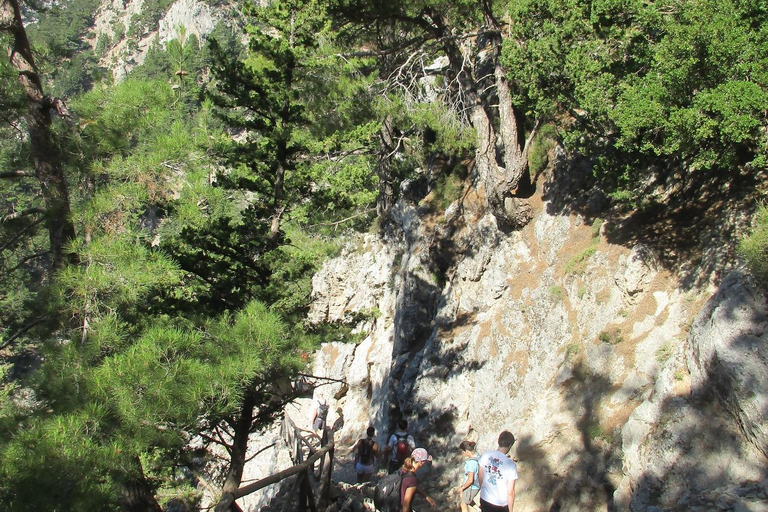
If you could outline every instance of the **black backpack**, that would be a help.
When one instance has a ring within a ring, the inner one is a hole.
[[[358,459],[361,464],[368,466],[373,463],[373,449],[374,439],[363,439],[360,444],[358,448]]]
[[[329,409],[329,405],[326,403],[320,403],[322,404],[318,404],[317,413],[317,418],[319,418],[325,421],[327,417]]]
[[[401,506],[400,501],[403,476],[401,472],[397,471],[380,479],[376,486],[374,494],[374,504],[377,510],[384,512],[399,512]]]

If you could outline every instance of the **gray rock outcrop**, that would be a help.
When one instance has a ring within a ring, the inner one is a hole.
[[[519,439],[513,451],[520,470],[515,511],[554,510],[759,510],[766,505],[766,369],[765,328],[768,310],[763,296],[750,288],[736,272],[716,286],[684,287],[652,246],[609,244],[597,222],[590,226],[577,214],[551,213],[546,202],[534,208],[533,221],[521,231],[501,235],[492,218],[467,205],[450,207],[443,218],[431,218],[415,205],[401,201],[397,208],[400,229],[384,240],[368,234],[325,267],[315,278],[311,321],[355,319],[354,314],[374,310],[379,314],[357,324],[367,336],[359,346],[326,343],[315,360],[316,373],[346,377],[349,386],[336,404],[343,409],[345,425],[338,439],[351,444],[371,422],[383,443],[397,418],[408,418],[418,443],[436,456],[426,486],[438,495],[455,485],[461,466],[456,447],[463,438],[477,439],[480,450],[492,448],[499,431],[509,428]],[[435,267],[437,257],[449,263]]]

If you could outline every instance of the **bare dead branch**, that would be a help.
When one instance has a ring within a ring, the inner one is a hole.
[[[0,217],[0,222],[6,222],[18,219],[26,216],[39,214],[44,213],[44,210],[37,208],[32,208],[32,209],[21,211],[11,213]]]
[[[14,170],[16,171],[9,171],[0,173],[0,179],[10,179],[28,177],[35,177],[34,172],[30,171]]]
[[[253,454],[253,455],[246,459],[246,463],[254,459],[255,457],[269,449],[274,447],[277,443],[276,442],[259,450]]]
[[[329,377],[318,376],[310,374],[301,373],[297,373],[298,376],[303,377],[309,378],[317,380],[321,380],[340,383],[346,383],[346,380],[341,379],[337,379]]]
[[[50,250],[45,251],[33,254],[24,258],[20,261],[13,267],[10,268],[3,271],[4,274],[9,274],[17,270],[25,264],[30,261],[37,258],[45,256],[51,254]]]
[[[23,327],[17,332],[10,337],[4,342],[0,346],[0,350],[4,349],[14,342],[17,339],[39,324],[50,318],[47,314],[34,320],[30,323]]]
[[[8,241],[0,247],[0,252],[4,251],[15,243],[25,234],[38,224],[42,223],[46,218],[42,217],[36,220],[28,225]]]
[[[228,446],[219,436],[219,439],[214,438],[204,433],[197,434],[207,442],[222,446]]]

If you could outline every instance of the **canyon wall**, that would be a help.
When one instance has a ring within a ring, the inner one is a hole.
[[[425,485],[449,506],[456,498],[446,494],[460,479],[459,442],[466,438],[477,440],[479,450],[493,449],[499,432],[507,428],[518,437],[512,453],[520,468],[515,511],[566,510],[768,510],[766,495],[766,371],[768,360],[765,329],[768,311],[763,293],[755,291],[732,257],[734,238],[722,237],[729,229],[700,230],[700,258],[673,265],[664,260],[671,248],[625,239],[616,224],[567,207],[550,192],[552,176],[538,183],[542,193],[531,198],[535,219],[520,231],[502,234],[470,188],[444,212],[435,212],[428,197],[410,200],[406,182],[390,230],[350,239],[343,253],[314,277],[311,321],[352,321],[365,338],[358,344],[326,343],[315,357],[315,374],[346,379],[332,388],[345,423],[336,440],[349,447],[372,424],[382,445],[399,417],[407,419],[418,443],[436,456]]]

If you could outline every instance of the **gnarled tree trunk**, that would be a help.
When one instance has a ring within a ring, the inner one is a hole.
[[[499,106],[490,105],[486,96],[480,95],[480,81],[468,64],[475,61],[474,49],[461,47],[451,32],[449,23],[441,13],[434,11],[428,14],[439,30],[443,48],[449,60],[451,77],[458,84],[469,112],[469,120],[476,132],[475,169],[475,185],[479,192],[486,197],[487,205],[502,228],[520,228],[531,220],[531,209],[526,200],[515,195],[522,176],[528,171],[528,153],[536,128],[532,131],[527,140],[521,141],[520,127],[512,103],[510,88],[498,58],[501,50],[501,33],[489,15],[492,42],[487,58],[493,65],[493,86]]]

